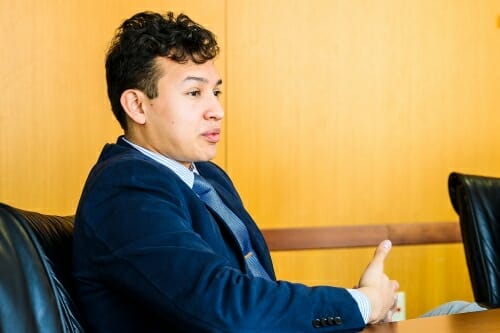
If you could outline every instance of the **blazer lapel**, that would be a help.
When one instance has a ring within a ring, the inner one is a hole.
[[[265,269],[271,278],[275,279],[275,274],[270,253],[265,240],[262,234],[253,220],[243,207],[239,198],[235,194],[228,191],[222,186],[214,182],[207,179],[212,185],[219,195],[226,206],[233,211],[233,213],[237,215],[247,228],[252,244],[253,248],[262,264]],[[233,237],[236,242],[238,241]]]

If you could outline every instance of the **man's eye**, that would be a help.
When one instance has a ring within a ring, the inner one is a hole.
[[[222,93],[223,92],[219,90],[215,90],[214,92],[214,96],[219,97]]]
[[[196,90],[194,91],[189,91],[187,94],[190,96],[195,97],[200,95],[200,91]]]

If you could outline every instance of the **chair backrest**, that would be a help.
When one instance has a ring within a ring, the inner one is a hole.
[[[73,217],[66,217],[47,215],[25,211],[0,203],[0,333],[46,333],[84,333],[76,309],[72,301],[72,280],[70,276],[71,266],[71,248],[73,224]]]
[[[448,188],[452,204],[455,210],[459,215],[460,225],[467,264],[475,301],[487,307],[500,307],[500,178],[489,177],[456,173],[451,173],[448,182]]]

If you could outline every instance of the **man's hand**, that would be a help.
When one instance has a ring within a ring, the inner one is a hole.
[[[383,321],[390,321],[396,308],[397,298],[397,291],[399,288],[399,283],[394,280],[390,280],[384,272],[384,262],[391,249],[392,244],[388,239],[380,243],[375,252],[373,259],[368,265],[360,280],[358,290],[364,293],[369,299],[371,306],[371,310],[369,323],[375,323]]]

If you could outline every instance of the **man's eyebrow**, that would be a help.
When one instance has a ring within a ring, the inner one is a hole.
[[[198,81],[204,83],[209,83],[209,80],[203,77],[191,76],[189,76],[185,78],[184,81],[195,80],[193,81]],[[222,83],[222,79],[219,79],[216,84],[216,86],[221,85]]]

